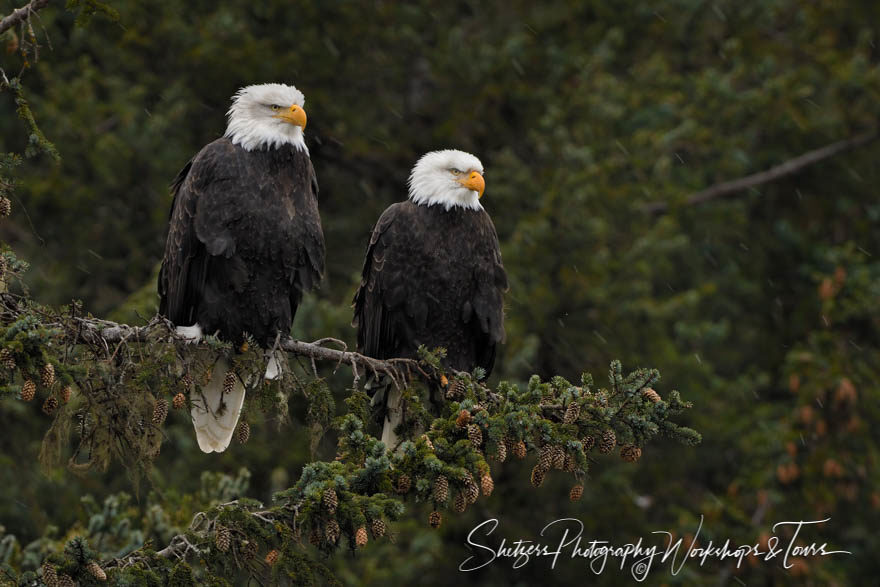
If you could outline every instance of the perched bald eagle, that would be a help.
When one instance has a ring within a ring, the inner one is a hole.
[[[460,371],[470,371],[479,365],[489,374],[493,369],[497,345],[504,340],[503,311],[503,294],[508,285],[495,228],[491,219],[480,203],[485,187],[482,163],[474,156],[455,149],[427,153],[416,163],[409,178],[409,200],[391,205],[382,215],[373,230],[365,258],[360,286],[354,298],[354,324],[358,329],[358,347],[360,352],[375,358],[407,357],[416,359],[418,346],[447,348],[445,366]],[[384,395],[386,412],[382,439],[390,449],[398,441],[393,431],[400,421],[399,393],[389,387]]]
[[[291,85],[265,84],[244,87],[233,96],[225,135],[205,146],[180,172],[172,185],[173,201],[165,253],[159,277],[160,313],[175,323],[179,334],[195,342],[204,334],[215,334],[239,347],[249,334],[265,349],[271,348],[279,332],[287,334],[303,294],[320,282],[324,263],[324,242],[317,202],[318,186],[304,138],[306,119],[303,94]],[[244,398],[244,387],[238,376],[233,391],[223,394],[224,381],[229,365],[222,359],[217,361],[209,384],[191,398],[191,412],[200,449],[207,452],[226,450],[236,426]],[[267,353],[266,379],[279,377],[283,355]]]

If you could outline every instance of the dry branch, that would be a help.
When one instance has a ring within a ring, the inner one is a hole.
[[[809,166],[842,152],[869,142],[877,138],[878,134],[876,128],[857,135],[808,152],[763,171],[734,180],[723,182],[689,196],[684,200],[683,205],[694,205],[721,198],[730,196],[739,192],[795,174]],[[653,214],[661,214],[667,212],[671,204],[664,202],[652,202],[642,206],[640,211]]]
[[[49,4],[49,0],[33,0],[26,5],[15,10],[7,16],[0,19],[0,34],[26,20],[35,12],[44,8]]]

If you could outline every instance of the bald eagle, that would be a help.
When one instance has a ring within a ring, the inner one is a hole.
[[[324,242],[317,202],[318,186],[304,138],[306,120],[303,94],[291,85],[265,84],[244,87],[233,96],[225,136],[206,145],[187,163],[172,184],[173,201],[164,257],[159,275],[160,313],[176,325],[178,334],[194,342],[204,334],[213,334],[239,347],[249,334],[262,348],[270,350],[279,332],[287,335],[303,293],[320,282],[324,264]],[[229,365],[221,358],[215,365],[209,384],[191,398],[191,413],[200,449],[206,452],[225,450],[235,429],[244,399],[244,387],[237,375],[232,391],[223,392]],[[283,354],[267,352],[266,379],[280,377]]]
[[[475,156],[455,149],[427,153],[416,163],[409,178],[409,198],[386,209],[374,227],[365,258],[360,286],[353,301],[359,351],[374,358],[417,357],[418,346],[446,348],[445,366],[451,369],[467,372],[481,366],[489,375],[494,367],[497,345],[504,340],[503,296],[508,284],[494,224],[480,203],[485,187],[482,164]],[[384,393],[385,410],[383,440],[390,449],[397,443],[394,428],[400,423],[399,393],[389,388]]]

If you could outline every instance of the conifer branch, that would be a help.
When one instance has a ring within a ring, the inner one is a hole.
[[[877,138],[878,134],[877,130],[873,129],[808,152],[761,172],[717,184],[706,189],[695,193],[685,198],[683,205],[695,205],[722,198],[798,173],[810,166],[840,153],[869,142]],[[642,212],[653,214],[664,214],[671,206],[668,202],[658,202],[646,203],[640,208]]]
[[[7,16],[0,19],[0,34],[22,22],[30,18],[33,13],[44,8],[49,4],[49,0],[33,0],[26,5],[15,10]]]

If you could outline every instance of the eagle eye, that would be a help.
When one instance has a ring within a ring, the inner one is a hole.
[[[271,106],[272,110],[276,111],[281,109],[281,106],[276,104],[272,104]]]
[[[455,168],[451,168],[450,170],[453,175],[459,175],[463,172],[459,169]]]

